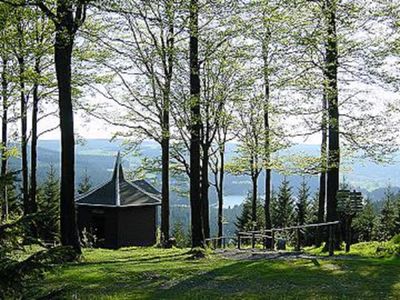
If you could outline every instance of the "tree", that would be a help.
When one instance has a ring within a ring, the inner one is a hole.
[[[41,102],[51,99],[55,83],[55,77],[49,73],[53,71],[51,57],[53,53],[51,45],[54,29],[51,22],[37,7],[33,12],[32,18],[34,19],[32,34],[32,43],[33,69],[32,80],[32,100],[31,123],[31,132],[30,136],[31,140],[31,156],[30,181],[29,196],[31,205],[35,211],[37,204],[37,159],[38,153],[37,146],[39,137],[44,134],[58,128],[58,125],[39,132],[38,127],[39,122],[56,113],[50,110],[49,105],[45,108],[42,107]]]
[[[87,5],[86,1],[78,0],[74,1],[60,0],[55,2],[54,9],[45,1],[36,1],[31,3],[24,1],[0,1],[4,3],[8,3],[13,6],[25,6],[32,5],[37,7],[55,24],[54,55],[54,59],[58,86],[61,139],[61,170],[60,215],[61,243],[66,246],[72,246],[78,254],[81,252],[76,222],[74,194],[75,164],[75,152],[74,129],[72,99],[71,76],[72,52],[77,31],[85,21]]]
[[[210,167],[211,171],[214,175],[214,180],[212,183],[216,189],[218,200],[218,214],[217,218],[218,230],[218,237],[222,237],[224,232],[223,225],[223,218],[224,190],[225,168],[225,159],[226,145],[228,141],[228,132],[233,123],[234,118],[231,117],[229,113],[224,114],[220,118],[220,125],[216,133],[216,149],[213,149],[214,155],[212,155],[210,162]],[[222,240],[219,240],[219,244],[221,247]]]
[[[250,95],[250,99],[243,100],[238,111],[240,126],[241,130],[239,131],[237,136],[240,142],[237,150],[238,155],[232,163],[228,164],[226,169],[231,173],[237,175],[242,174],[250,176],[252,184],[252,188],[251,192],[252,198],[252,220],[253,224],[257,224],[257,209],[258,187],[258,180],[263,168],[262,159],[263,147],[262,142],[263,115],[261,99],[255,95]]]
[[[175,238],[176,242],[176,246],[180,248],[185,248],[189,244],[187,238],[185,230],[182,222],[178,220],[178,221],[175,222],[172,227],[172,237]]]
[[[8,111],[10,104],[9,93],[10,95],[10,68],[9,63],[10,57],[7,40],[9,36],[8,32],[9,22],[9,6],[1,4],[0,9],[1,20],[2,19],[0,31],[1,55],[1,83],[2,115],[2,128],[1,151],[1,170],[0,175],[3,179],[6,176],[8,167],[8,157],[7,153],[8,141],[8,129],[9,115]],[[1,220],[8,221],[9,209],[7,194],[7,185],[3,184],[1,192]]]
[[[358,240],[361,241],[368,242],[372,240],[373,234],[375,227],[377,216],[374,207],[370,199],[365,199],[362,211],[360,213],[354,220],[354,229],[358,236]]]
[[[381,241],[386,241],[393,237],[396,233],[396,216],[395,195],[391,190],[389,186],[385,192],[385,197],[382,208],[378,217],[377,234],[376,238]]]
[[[28,134],[27,130],[28,122],[28,104],[29,98],[26,87],[27,77],[27,68],[26,63],[29,50],[28,46],[29,42],[27,29],[29,25],[29,15],[28,17],[29,10],[19,8],[15,10],[15,34],[16,44],[14,50],[14,54],[18,64],[18,80],[20,99],[20,125],[21,135],[20,146],[21,150],[22,188],[24,214],[30,214],[36,211],[35,203],[32,203],[29,198],[29,177],[27,148],[28,140]]]
[[[191,213],[192,247],[204,247],[204,234],[202,228],[202,200],[200,194],[201,189],[200,182],[201,171],[200,164],[200,160],[201,156],[200,151],[200,132],[201,128],[200,95],[200,69],[198,53],[199,48],[198,43],[198,32],[199,34],[198,23],[199,5],[197,0],[190,0],[190,7],[189,31],[190,39],[189,51],[190,61],[190,108],[191,113],[190,144],[190,193]]]
[[[50,165],[45,182],[40,186],[39,190],[38,201],[38,205],[39,211],[43,213],[38,221],[37,227],[38,229],[38,235],[43,241],[52,243],[53,244],[59,241],[60,230],[59,207],[60,196],[59,187],[59,183],[58,176],[53,166]]]
[[[82,179],[78,187],[78,194],[83,194],[89,191],[92,187],[90,176],[89,177],[88,172],[86,168]]]
[[[302,225],[306,224],[308,215],[309,215],[309,205],[310,189],[307,183],[303,177],[303,180],[298,191],[298,193],[296,205],[296,222],[298,225]]]
[[[282,182],[278,191],[273,209],[274,210],[273,217],[273,227],[280,228],[287,227],[293,224],[295,220],[294,209],[294,200],[292,194],[292,189],[289,182],[285,176]]]
[[[307,224],[310,211],[309,202],[310,193],[310,189],[304,177],[303,176],[303,180],[298,190],[297,203],[296,201],[295,208],[295,214],[296,224],[298,225],[302,225]],[[308,234],[303,233],[303,232],[299,229],[297,238],[299,239],[298,244],[299,245],[308,243],[307,242],[308,238]],[[305,235],[307,238],[307,240],[304,239]]]
[[[321,132],[321,146],[320,151],[321,167],[319,181],[318,206],[318,214],[317,223],[324,223],[325,219],[326,193],[327,181],[327,151],[328,146],[327,139],[328,141],[327,128],[327,118],[326,114],[327,110],[327,104],[325,94],[322,97],[322,109]],[[317,229],[316,241],[316,245],[320,246],[322,239],[322,232],[320,226]]]
[[[397,197],[396,206],[396,213],[397,213],[395,221],[396,227],[396,233],[400,233],[400,197]]]
[[[340,155],[339,130],[339,114],[338,91],[337,81],[338,71],[338,42],[336,28],[336,15],[337,5],[336,0],[325,0],[323,6],[323,11],[326,29],[325,53],[324,86],[324,93],[328,106],[328,145],[329,149],[328,158],[327,183],[327,221],[329,222],[337,220],[337,201],[336,196],[339,189],[339,177]]]
[[[256,224],[254,223],[253,218],[253,197],[249,191],[247,196],[242,204],[242,210],[241,215],[237,217],[237,221],[235,222],[236,228],[238,232],[243,231],[250,231],[256,228],[260,229],[265,228],[264,217],[263,219],[264,211],[262,200],[258,198],[256,204],[256,212],[257,216],[256,220]]]
[[[99,40],[104,47],[119,58],[111,65],[108,60],[100,57],[100,62],[115,77],[105,89],[96,82],[91,86],[95,91],[116,105],[116,109],[107,103],[99,104],[97,108],[87,107],[87,111],[96,117],[121,128],[117,135],[127,138],[134,136],[135,142],[148,138],[157,142],[161,148],[161,192],[162,196],[161,215],[161,244],[169,248],[170,220],[170,206],[169,202],[170,192],[170,175],[171,107],[174,96],[174,83],[177,59],[179,52],[175,40],[181,38],[183,27],[180,12],[182,8],[180,2],[175,0],[166,0],[159,3],[140,0],[118,3],[114,9],[117,13],[117,24],[114,16],[100,32],[91,36],[96,45]],[[104,14],[104,19],[107,20],[108,14]],[[109,34],[110,29],[114,34]],[[125,113],[120,113],[122,108]]]

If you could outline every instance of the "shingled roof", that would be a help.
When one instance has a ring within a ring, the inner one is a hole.
[[[124,178],[120,155],[118,152],[112,178],[105,183],[79,196],[74,200],[77,205],[101,206],[112,207],[140,206],[157,205],[161,204],[159,192],[145,180],[138,180],[131,182],[126,181]]]

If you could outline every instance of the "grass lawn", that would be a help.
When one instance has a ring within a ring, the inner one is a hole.
[[[44,280],[33,284],[43,292],[64,287],[63,299],[217,299],[222,298],[239,299],[400,299],[400,258],[355,258],[339,260],[320,259],[316,260],[269,260],[245,261],[229,260],[214,254],[204,259],[192,260],[186,250],[179,249],[127,248],[118,250],[85,250],[82,262],[61,266],[47,274]]]

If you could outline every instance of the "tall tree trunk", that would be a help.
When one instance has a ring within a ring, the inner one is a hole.
[[[203,152],[201,170],[201,189],[202,211],[202,216],[203,226],[204,238],[210,238],[209,210],[209,175],[208,171],[209,161],[209,146],[207,142],[202,144],[202,148]]]
[[[162,196],[161,219],[161,244],[165,247],[169,247],[171,246],[169,242],[170,236],[169,229],[170,231],[170,218],[169,187],[169,164],[170,156],[169,152],[170,148],[170,93],[174,60],[174,20],[173,1],[166,1],[166,7],[168,18],[168,27],[167,50],[166,54],[168,65],[165,69],[166,84],[163,96],[162,115],[162,139],[161,143],[162,153]]]
[[[270,159],[271,155],[270,142],[270,132],[269,117],[270,95],[269,69],[268,58],[268,43],[270,32],[266,27],[267,31],[267,41],[263,41],[262,47],[263,55],[264,69],[263,67],[264,87],[264,128],[265,132],[264,151],[265,179],[265,202],[264,206],[265,216],[265,223],[266,229],[270,229],[272,225],[271,222],[270,206],[271,198],[271,176]]]
[[[325,218],[326,191],[326,179],[327,157],[327,120],[326,116],[327,104],[325,95],[324,93],[322,100],[322,109],[323,113],[321,123],[321,132],[322,136],[321,145],[321,169],[319,181],[319,188],[318,211],[318,216],[317,214],[318,223],[323,223]],[[316,242],[316,246],[320,246],[322,242],[322,235],[323,231],[321,227],[318,227],[317,230]]]
[[[60,218],[61,240],[62,245],[67,246],[72,246],[78,254],[81,252],[77,227],[74,197],[75,183],[75,174],[74,170],[75,160],[75,147],[74,134],[73,111],[71,89],[71,64],[74,36],[74,25],[72,4],[64,1],[58,1],[57,14],[59,21],[56,32],[55,45],[55,62],[59,96],[59,108],[61,136],[61,178],[60,201]]]
[[[257,197],[258,189],[257,180],[258,182],[257,170],[252,169],[251,171],[252,189],[252,224],[254,228],[252,229],[256,229],[257,217]],[[255,160],[252,158],[250,162],[251,164],[251,168],[254,168]]]
[[[190,59],[190,93],[191,97],[190,101],[191,111],[191,127],[190,150],[190,192],[191,214],[192,247],[204,247],[204,238],[202,228],[201,196],[200,183],[200,131],[201,127],[200,100],[200,83],[198,49],[198,0],[191,0],[190,3]]]
[[[3,66],[2,67],[1,81],[2,91],[2,104],[3,108],[2,121],[2,129],[1,152],[1,160],[2,158],[1,167],[1,177],[4,178],[7,173],[7,167],[8,159],[6,154],[6,150],[8,145],[8,85],[7,70],[7,66],[8,60],[3,58],[2,61]],[[8,204],[7,185],[3,185],[1,193],[2,201],[2,209],[1,213],[2,219],[5,223],[8,219],[9,209]]]
[[[19,66],[19,76],[20,98],[21,124],[21,156],[22,178],[22,183],[23,205],[23,209],[25,215],[33,213],[33,208],[30,202],[29,195],[29,184],[28,180],[29,175],[28,170],[27,143],[27,101],[25,91],[25,80],[24,76],[25,70],[25,60],[23,56],[20,56],[17,58]]]
[[[31,168],[30,191],[30,202],[32,207],[35,212],[37,211],[37,203],[36,199],[37,189],[37,145],[38,135],[37,124],[38,120],[39,90],[39,85],[36,81],[34,84],[33,91],[32,115],[32,122],[31,145]],[[36,60],[35,65],[35,71],[38,76],[40,73],[39,64],[40,64],[39,60]]]
[[[223,200],[224,172],[224,168],[225,150],[225,146],[223,146],[222,150],[219,151],[220,161],[219,179],[217,185],[218,183],[218,190],[217,188],[218,194],[218,237],[222,237],[223,235]],[[220,239],[220,243],[222,242]]]
[[[170,240],[169,231],[170,224],[169,219],[170,214],[169,207],[169,128],[168,130],[168,136],[163,135],[161,143],[162,153],[162,188],[161,192],[162,194],[161,217],[161,243],[163,247],[169,247],[169,238]],[[164,122],[170,122],[166,121],[168,112],[164,111]]]
[[[326,53],[326,62],[325,66],[326,80],[326,93],[328,108],[328,113],[329,121],[328,126],[329,134],[328,132],[329,149],[328,160],[327,183],[327,221],[337,221],[337,201],[336,197],[339,186],[340,147],[339,138],[339,119],[338,96],[337,76],[338,66],[337,33],[336,35],[336,0],[325,0],[325,13],[327,30]]]

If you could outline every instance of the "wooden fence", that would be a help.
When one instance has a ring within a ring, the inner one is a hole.
[[[267,244],[267,240],[270,239],[270,250],[275,250],[275,233],[285,231],[296,231],[296,240],[295,251],[300,251],[300,243],[301,245],[300,233],[302,229],[317,227],[323,227],[327,226],[329,235],[328,242],[329,255],[332,256],[334,253],[335,231],[335,227],[341,222],[337,221],[334,221],[332,222],[310,224],[293,226],[282,228],[274,228],[266,230],[256,231],[240,232],[237,234],[238,248],[239,250],[241,247],[241,241],[244,239],[251,239],[252,247],[255,248],[255,244],[257,239],[261,239],[264,241],[263,245],[266,246]]]
[[[296,235],[296,241],[295,250],[300,252],[301,238],[301,230],[308,228],[328,227],[328,232],[329,236],[328,241],[328,248],[330,256],[334,255],[335,231],[336,226],[340,224],[339,221],[320,223],[293,226],[282,228],[275,228],[264,230],[254,231],[238,232],[237,237],[237,248],[241,250],[242,241],[251,239],[251,245],[254,250],[257,240],[262,240],[265,250],[268,244],[267,242],[269,239],[270,250],[275,251],[275,234],[279,232],[288,231],[295,231]],[[221,237],[210,238],[206,239],[206,243],[214,248],[221,247],[225,248],[227,243],[227,239],[234,239],[230,237],[223,236]]]

